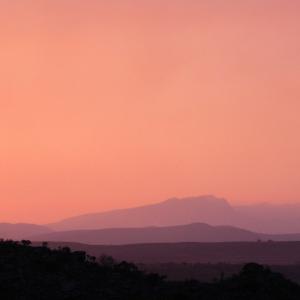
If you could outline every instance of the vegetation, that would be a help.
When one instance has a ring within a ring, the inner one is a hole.
[[[225,279],[221,278],[211,283],[203,283],[196,281],[184,281],[180,282],[168,281],[156,274],[148,274],[139,270],[135,265],[125,262],[115,262],[112,258],[103,256],[98,259],[87,255],[82,251],[73,252],[67,247],[54,250],[49,249],[46,244],[40,247],[31,247],[29,241],[16,242],[12,241],[0,241],[0,298],[6,300],[61,300],[87,300],[91,299],[108,300],[188,300],[241,300],[269,300],[267,299],[278,300],[300,299],[300,286],[284,278],[281,274],[273,272],[267,268],[256,264],[248,264],[244,266],[240,273]]]

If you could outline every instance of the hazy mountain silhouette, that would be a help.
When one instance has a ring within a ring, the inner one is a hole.
[[[66,219],[56,223],[47,225],[51,228],[57,230],[97,229],[110,228],[115,228],[161,226],[170,226],[197,223],[206,223],[212,225],[226,225],[240,227],[248,230],[269,233],[296,233],[300,232],[300,204],[290,205],[284,205],[260,204],[248,206],[232,206],[224,199],[209,195],[204,196],[181,198],[174,198],[155,204],[132,208],[115,210],[104,212],[81,215]]]
[[[16,224],[0,223],[0,238],[24,239],[53,231],[66,231],[98,229],[121,228],[128,234],[133,235],[123,238],[131,242],[130,238],[139,242],[143,242],[142,237],[134,236],[132,228],[128,233],[126,228],[161,227],[166,227],[191,224],[196,223],[205,223],[214,226],[231,226],[246,229],[241,236],[235,235],[233,240],[254,240],[249,238],[249,231],[252,235],[257,236],[254,232],[267,233],[285,234],[280,238],[286,241],[287,237],[296,240],[297,235],[287,235],[284,233],[300,233],[300,204],[288,204],[284,205],[264,204],[260,204],[245,206],[231,206],[225,199],[212,196],[200,196],[179,199],[173,198],[160,203],[127,209],[122,209],[99,213],[88,214],[66,219],[60,222],[43,226],[28,224]],[[204,231],[203,226],[201,236],[190,240],[188,234],[184,240],[175,239],[174,241],[225,241],[230,240],[225,234],[224,239],[217,240],[218,235],[215,227],[210,233],[210,238]],[[148,229],[146,234],[150,236],[144,242],[157,241],[168,241],[165,237],[154,235],[159,233],[157,228]],[[92,235],[97,233],[89,232],[90,241],[94,243],[98,240],[102,241],[101,239]],[[80,233],[68,233],[68,239],[70,235],[80,237]],[[105,238],[103,242],[108,243],[115,241]],[[53,237],[60,234],[53,233]],[[161,234],[166,229],[162,229]],[[63,232],[61,236],[66,235]],[[222,233],[218,236],[222,237]],[[278,236],[273,238],[278,239]]]
[[[116,245],[127,244],[150,243],[166,243],[189,242],[220,242],[270,240],[278,241],[293,240],[300,240],[300,234],[273,235],[269,234],[263,234],[229,226],[212,226],[201,223],[196,223],[187,225],[164,227],[127,228],[116,228],[92,230],[79,230],[54,232],[30,237],[33,241],[52,241],[75,242],[90,244],[97,244]]]
[[[0,223],[0,238],[5,239],[18,239],[18,240],[22,239],[26,239],[31,236],[50,232],[53,231],[45,226],[36,225],[32,224],[20,223],[16,224],[6,223]]]
[[[89,214],[73,217],[54,224],[49,225],[52,229],[61,230],[88,229],[131,227],[162,226],[169,226],[194,223],[198,222],[216,225],[229,225],[236,214],[234,210],[225,199],[217,198],[213,196],[202,196],[198,197],[192,197],[180,199],[174,198],[168,200],[160,203],[127,209],[122,209],[105,212]]]

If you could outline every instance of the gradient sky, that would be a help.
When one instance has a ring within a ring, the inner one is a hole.
[[[284,0],[134,0],[0,0],[0,221],[45,223],[81,213],[133,206],[160,201],[173,196],[189,196],[209,193],[225,197],[235,203],[248,203],[261,201],[286,202],[300,201],[300,1]]]

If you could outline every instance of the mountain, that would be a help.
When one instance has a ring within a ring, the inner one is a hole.
[[[271,240],[277,241],[294,240],[300,240],[300,234],[273,235],[257,233],[242,229],[229,226],[213,226],[202,223],[196,223],[187,225],[164,227],[127,228],[116,228],[92,230],[79,230],[54,232],[33,236],[31,239],[35,241],[51,241],[76,242],[90,244],[115,245],[149,243],[166,243],[189,242],[221,242]]]
[[[232,219],[234,219],[235,214],[234,210],[225,199],[219,198],[212,196],[201,196],[199,197],[192,197],[179,199],[175,198],[156,204],[126,209],[122,209],[105,212],[82,215],[67,219],[57,223],[47,225],[51,228],[58,230],[94,229],[111,228],[162,226],[169,226],[194,223],[199,222],[204,223],[208,223],[212,225],[230,225]]]
[[[27,239],[34,235],[49,233],[53,231],[45,226],[44,226],[22,223],[15,224],[7,223],[0,223],[0,238],[5,239],[13,239],[18,240],[23,239]]]
[[[264,204],[258,204],[246,206],[232,206],[224,199],[209,195],[204,196],[181,198],[173,198],[160,203],[127,209],[122,209],[104,212],[81,215],[66,219],[46,226],[59,231],[87,229],[119,228],[161,226],[171,226],[195,223],[205,223],[216,226],[221,225],[228,225],[243,228],[252,231],[268,233],[296,233],[300,232],[300,204],[284,204],[280,205]]]

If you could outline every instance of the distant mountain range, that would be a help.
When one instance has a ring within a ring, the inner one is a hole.
[[[53,232],[32,236],[31,240],[38,241],[49,241],[76,242],[88,244],[116,245],[129,244],[154,243],[167,243],[190,242],[222,242],[245,241],[256,241],[261,240],[266,241],[270,240],[277,241],[300,241],[300,234],[281,234],[275,235],[258,233],[230,226],[213,226],[202,223],[197,223],[193,224],[173,226],[169,227],[156,227],[134,228],[116,228],[92,230],[80,230]]]
[[[126,209],[122,209],[105,212],[82,215],[71,218],[52,224],[47,225],[52,229],[57,230],[95,229],[110,228],[138,227],[159,226],[170,226],[194,223],[197,222],[206,223],[214,225],[229,225],[235,213],[233,209],[225,199],[218,198],[211,196],[202,196],[200,197],[193,197],[180,199],[174,198],[155,204]]]
[[[16,224],[0,223],[0,238],[69,241],[75,242],[113,244],[167,242],[191,242],[254,241],[259,239],[286,240],[300,240],[300,215],[300,204],[290,205],[276,205],[264,204],[248,206],[232,206],[224,199],[208,195],[204,196],[183,198],[173,198],[160,203],[127,209],[122,209],[105,212],[82,215],[66,219],[59,222],[43,226],[31,224]]]
[[[181,198],[173,198],[156,204],[126,209],[122,209],[105,212],[82,215],[66,219],[47,226],[55,230],[68,230],[91,229],[116,228],[138,227],[161,226],[171,226],[195,223],[206,223],[212,225],[226,225],[238,227],[253,231],[268,233],[300,233],[300,204],[288,205],[282,205],[262,204],[247,206],[232,206],[224,199],[208,195],[204,196]]]

